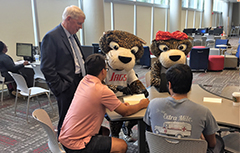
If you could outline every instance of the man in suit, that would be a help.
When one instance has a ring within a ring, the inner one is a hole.
[[[83,52],[82,54],[81,46],[76,34],[83,24],[85,19],[85,15],[79,7],[71,5],[71,6],[66,7],[62,15],[62,23],[46,34],[43,39],[41,45],[41,69],[46,79],[48,85],[55,96],[57,100],[58,104],[59,115],[58,130],[58,134],[60,133],[61,127],[66,114],[73,98],[76,89],[80,81],[85,74],[84,61]]]

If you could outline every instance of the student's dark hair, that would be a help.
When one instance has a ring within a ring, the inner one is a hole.
[[[105,58],[103,55],[96,53],[97,54],[93,54],[87,57],[85,61],[85,66],[87,74],[89,74],[94,76],[98,76],[99,74],[102,70],[102,69],[106,67]]]
[[[169,68],[166,72],[166,78],[171,84],[172,89],[174,93],[183,94],[185,94],[189,92],[191,88],[193,75],[192,74],[191,69],[188,65],[182,64],[176,64]]]
[[[0,52],[2,52],[4,48],[5,44],[1,41],[0,42]]]

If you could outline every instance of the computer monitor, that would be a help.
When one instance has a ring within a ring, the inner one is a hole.
[[[198,28],[198,31],[197,29],[196,34],[201,35],[205,35],[203,34],[207,33],[207,28]]]
[[[214,36],[215,35],[219,35],[218,36],[222,34],[223,33],[223,29],[221,28],[215,28],[213,31]]]
[[[188,29],[184,29],[183,32],[190,36],[192,36],[192,33],[195,33],[196,29],[197,28],[186,28]]]
[[[208,33],[210,35],[214,35],[214,30],[209,30]]]
[[[89,56],[89,55],[94,54],[94,50],[93,46],[87,46],[83,45],[81,46],[85,59]]]
[[[31,62],[33,61],[33,45],[28,43],[16,43],[16,55],[24,58],[24,60],[27,60]]]

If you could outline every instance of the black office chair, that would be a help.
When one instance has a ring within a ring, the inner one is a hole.
[[[151,65],[150,51],[149,46],[143,46],[144,48],[144,53],[142,57],[140,59],[140,65],[144,66],[142,65],[144,65],[148,67],[152,66]]]
[[[206,72],[208,67],[208,65],[209,50],[210,50],[207,46],[206,48],[192,48],[191,52],[190,53],[190,68],[193,70],[198,70],[196,71],[203,70]]]

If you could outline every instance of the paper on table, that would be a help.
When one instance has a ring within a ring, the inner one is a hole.
[[[19,65],[24,63],[24,60],[22,60],[14,62],[15,65]]]
[[[123,97],[124,102],[128,102],[131,106],[132,105],[139,103],[139,102],[141,99],[145,99],[145,98],[144,94],[136,94],[132,95]]]
[[[216,98],[204,97],[203,100],[205,102],[218,103],[222,103],[222,99],[220,98]]]

